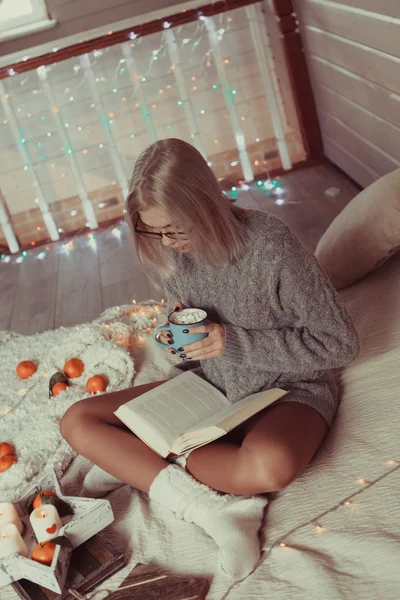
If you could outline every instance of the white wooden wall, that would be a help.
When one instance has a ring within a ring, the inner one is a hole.
[[[115,25],[120,24],[114,28],[122,29],[124,20],[129,22],[125,26],[144,22],[143,17],[146,13],[146,21],[161,17],[164,15],[179,12],[182,7],[191,8],[204,2],[169,0],[46,0],[46,4],[50,17],[57,21],[57,25],[50,29],[33,34],[16,38],[2,43],[0,47],[1,64],[7,64],[19,58],[17,53],[30,54],[29,50],[39,46],[41,50],[31,53],[36,55],[50,51],[61,40],[67,39],[62,45],[70,45],[105,33]],[[12,60],[4,60],[6,56],[10,56]],[[90,35],[86,32],[94,30]]]
[[[299,0],[295,0],[296,7],[318,110],[326,155],[335,163],[363,186],[400,166],[400,0]]]

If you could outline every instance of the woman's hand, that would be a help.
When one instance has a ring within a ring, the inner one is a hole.
[[[158,341],[166,345],[168,344],[172,344],[173,343],[173,339],[171,331],[167,330],[163,330],[156,336]],[[183,304],[182,303],[177,301],[174,306],[174,312],[180,312],[185,308]],[[173,350],[169,350],[172,354],[176,354],[177,353]],[[166,321],[163,325],[168,325],[170,321]]]
[[[183,346],[183,352],[180,352],[180,355],[185,354],[184,360],[201,360],[213,358],[220,356],[224,350],[225,342],[225,330],[224,326],[216,323],[210,323],[206,325],[188,328],[188,334],[207,333],[207,337],[197,342]]]

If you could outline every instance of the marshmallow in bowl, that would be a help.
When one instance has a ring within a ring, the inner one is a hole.
[[[200,310],[192,309],[184,309],[181,313],[172,315],[170,316],[170,320],[176,324],[194,324],[199,322],[205,319],[206,315],[204,311]]]

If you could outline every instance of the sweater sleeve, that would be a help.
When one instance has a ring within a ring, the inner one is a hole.
[[[231,324],[225,324],[226,336],[225,346],[222,357],[229,362],[242,365],[257,362],[258,367],[279,372],[293,372],[325,370],[339,367],[351,361],[359,353],[359,340],[351,320],[339,296],[313,256],[280,220],[274,219],[274,231],[263,252],[260,252],[262,262],[261,269],[274,269],[265,279],[265,285],[260,284],[265,298],[265,310],[270,309],[282,316],[282,325],[272,328],[248,330]],[[271,245],[276,245],[275,250],[271,252]]]

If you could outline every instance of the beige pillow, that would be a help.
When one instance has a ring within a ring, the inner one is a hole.
[[[350,285],[381,264],[394,253],[400,250],[400,169],[384,176],[357,195],[334,220],[319,242],[316,251],[316,255],[322,267],[327,273],[336,288],[341,289]]]

